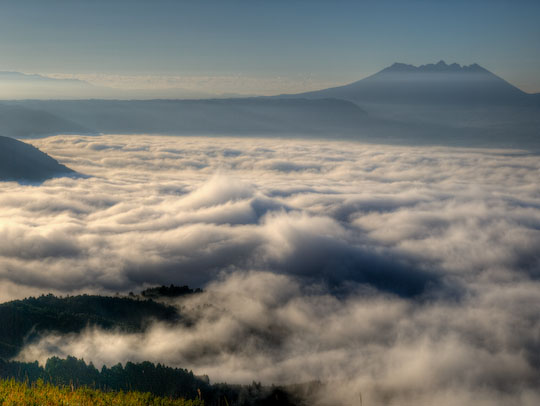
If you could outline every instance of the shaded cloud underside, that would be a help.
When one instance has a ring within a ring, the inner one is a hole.
[[[0,184],[0,274],[3,300],[46,291],[61,293],[130,291],[152,284],[172,283],[206,287],[206,293],[177,303],[195,320],[194,328],[155,326],[145,334],[125,335],[90,329],[80,336],[49,336],[25,349],[20,358],[29,360],[70,353],[98,363],[146,359],[194,369],[216,380],[284,382],[314,379],[335,380],[337,389],[319,396],[349,403],[361,392],[373,405],[377,402],[457,404],[534,404],[539,401],[540,301],[540,201],[538,156],[516,151],[399,147],[302,140],[156,137],[146,136],[105,136],[97,137],[57,137],[35,140],[31,143],[90,179],[54,179],[38,187]]]

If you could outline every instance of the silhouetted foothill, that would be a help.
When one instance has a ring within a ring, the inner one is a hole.
[[[55,177],[75,175],[74,171],[59,163],[57,161],[33,146],[12,138],[0,136],[0,181],[40,182]]]

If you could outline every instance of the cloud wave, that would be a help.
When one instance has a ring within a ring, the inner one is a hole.
[[[519,151],[386,146],[304,140],[107,135],[98,137],[60,136],[31,141],[34,145],[89,178],[49,180],[39,187],[6,183],[0,185],[0,275],[3,300],[46,291],[61,293],[131,291],[155,284],[186,284],[205,287],[205,294],[176,303],[195,322],[192,328],[156,325],[144,334],[123,335],[91,329],[79,336],[48,336],[25,349],[19,358],[33,360],[55,354],[72,354],[100,363],[147,359],[194,369],[216,380],[282,382],[320,379],[336,385],[318,395],[317,402],[350,404],[361,393],[368,404],[537,404],[539,400],[540,354],[540,161],[537,155]]]

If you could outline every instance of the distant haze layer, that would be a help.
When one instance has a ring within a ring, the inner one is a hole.
[[[154,284],[187,284],[204,287],[207,293],[176,303],[194,323],[191,327],[155,325],[143,334],[123,334],[90,329],[79,335],[49,335],[24,349],[19,359],[44,360],[47,356],[72,354],[97,364],[149,360],[193,369],[197,373],[208,373],[212,380],[282,382],[320,379],[331,384],[317,401],[338,404],[358,403],[359,393],[368,404],[497,404],[533,405],[539,403],[540,303],[540,203],[538,155],[522,151],[367,145],[356,143],[277,139],[172,137],[110,135],[93,137],[60,136],[30,141],[39,148],[89,179],[53,179],[38,187],[0,183],[0,272],[2,300],[50,291],[62,294],[81,292],[124,293]]]
[[[0,133],[11,136],[24,137],[64,134],[91,134],[102,133],[187,135],[272,136],[338,138],[367,142],[418,145],[435,145],[516,148],[540,150],[540,95],[526,93],[484,68],[476,64],[466,65],[439,63],[416,66],[396,63],[367,78],[342,86],[304,93],[271,97],[231,98],[199,100],[37,100],[7,101],[0,104]],[[37,88],[34,82],[45,83],[58,90],[56,84],[64,81],[23,75],[31,90]],[[18,74],[9,72],[3,75],[18,83]],[[67,84],[79,88],[83,82],[68,80]],[[90,97],[87,93],[77,91],[77,98]]]

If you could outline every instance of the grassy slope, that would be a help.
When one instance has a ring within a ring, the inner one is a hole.
[[[66,405],[95,406],[159,406],[203,406],[204,402],[200,400],[173,399],[157,397],[148,393],[134,392],[107,392],[86,388],[71,389],[70,387],[59,387],[39,382],[29,385],[11,380],[0,381],[0,404],[4,406],[12,406],[35,405],[46,406]]]

